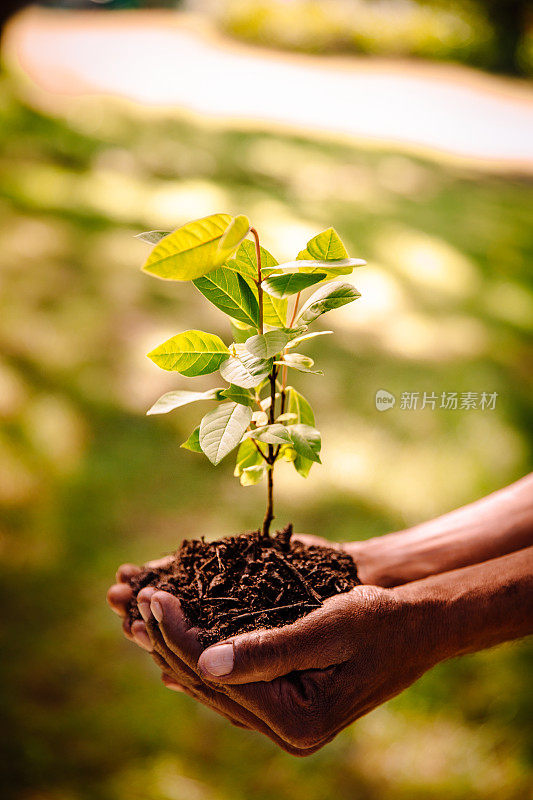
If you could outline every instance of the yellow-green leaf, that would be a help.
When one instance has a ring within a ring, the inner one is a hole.
[[[307,247],[298,254],[297,260],[303,262],[308,261],[331,262],[324,271],[324,265],[314,264],[306,265],[302,263],[301,272],[326,271],[328,279],[343,274],[350,274],[355,266],[363,266],[366,262],[361,259],[350,259],[347,251],[335,228],[330,228],[315,236],[308,242]]]
[[[180,447],[192,451],[190,452],[203,453],[199,443],[199,431],[200,429],[198,425],[190,435],[187,440],[180,445]]]
[[[266,471],[265,464],[255,466],[247,467],[243,469],[240,475],[240,482],[242,486],[249,486],[258,484],[261,480]]]
[[[236,253],[234,261],[227,266],[240,272],[244,275],[257,279],[257,263],[255,243],[250,240],[244,240],[240,245]],[[261,265],[262,271],[265,276],[270,270],[276,267],[278,263],[272,254],[264,248],[260,246]]]
[[[219,253],[224,261],[236,250],[248,234],[250,230],[250,223],[248,217],[244,215],[237,215],[229,225],[219,243]]]
[[[161,368],[170,371],[175,371],[190,377],[211,373],[218,369],[224,360],[229,357],[229,350],[221,339],[215,335],[195,330],[189,330],[175,336],[166,341],[147,354],[150,359]]]
[[[307,259],[330,261],[349,258],[348,253],[342,241],[334,228],[330,228],[318,234],[309,241],[305,250],[301,251],[298,256],[298,260]]]
[[[153,249],[144,265],[143,270],[164,279],[183,281],[193,280],[209,272],[222,264],[230,253],[219,251],[219,244],[232,219],[229,214],[216,214],[188,223],[163,238]]]
[[[262,445],[255,446],[250,439],[245,439],[240,445],[237,454],[237,458],[234,473],[234,477],[240,477],[244,469],[262,464],[263,463],[263,459],[258,451],[258,446],[260,450]]]

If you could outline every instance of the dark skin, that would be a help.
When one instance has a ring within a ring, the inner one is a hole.
[[[239,635],[203,650],[193,629],[188,624],[175,597],[147,586],[137,597],[143,619],[130,624],[125,611],[132,593],[126,579],[139,569],[131,564],[120,567],[116,583],[108,592],[108,602],[122,616],[125,635],[150,652],[161,670],[166,687],[189,694],[240,726],[261,731],[289,753],[302,756],[314,753],[350,723],[403,690],[434,665],[448,658],[529,634],[533,625],[533,475],[515,484],[476,503],[415,528],[378,539],[344,545],[358,565],[364,585],[326,600],[321,607],[291,625]],[[313,537],[297,537],[309,543],[318,541]]]

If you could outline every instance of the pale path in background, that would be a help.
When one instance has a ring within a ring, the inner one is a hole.
[[[175,107],[222,121],[283,126],[299,131],[340,135],[358,141],[435,151],[482,166],[533,173],[533,90],[526,83],[485,75],[463,67],[366,59],[284,55],[237,44],[213,35],[195,19],[175,12],[62,12],[32,9],[15,18],[6,34],[7,59],[16,61],[35,85],[51,95],[109,94],[120,96],[149,107]]]

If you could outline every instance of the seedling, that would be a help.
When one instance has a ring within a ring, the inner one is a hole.
[[[301,476],[307,477],[313,464],[320,463],[321,439],[310,403],[287,381],[290,370],[321,375],[310,356],[297,352],[315,337],[332,333],[324,330],[312,331],[311,326],[322,314],[356,300],[360,295],[351,282],[338,280],[366,262],[350,257],[334,228],[323,231],[310,240],[294,261],[280,264],[260,243],[258,234],[245,215],[215,214],[186,224],[173,232],[153,231],[139,234],[139,238],[154,246],[143,267],[144,271],[166,280],[191,281],[204,296],[229,318],[233,341],[227,345],[218,335],[198,330],[188,330],[177,334],[153,349],[147,356],[161,368],[192,377],[218,372],[225,385],[202,392],[177,390],[166,393],[149,409],[148,414],[163,414],[192,402],[207,401],[216,403],[181,446],[195,453],[203,453],[215,465],[237,448],[235,475],[243,486],[258,484],[266,475],[267,505],[262,527],[262,534],[268,537],[274,514],[274,469],[278,460],[290,461]]]

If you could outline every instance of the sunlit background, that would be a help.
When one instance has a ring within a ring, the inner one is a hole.
[[[352,278],[363,298],[323,319],[337,335],[319,338],[308,348],[325,377],[298,375],[298,385],[314,404],[323,438],[323,463],[305,481],[283,465],[278,483],[277,521],[333,539],[359,539],[415,524],[493,491],[532,469],[533,163],[533,31],[527,3],[388,0],[184,3],[72,2],[23,9],[21,2],[6,3],[19,13],[5,26],[0,84],[0,292],[0,464],[2,628],[2,797],[24,800],[467,800],[525,800],[533,790],[531,647],[525,641],[440,665],[404,693],[353,725],[319,753],[303,761],[284,754],[258,735],[235,729],[204,708],[163,688],[151,660],[124,639],[103,598],[120,561],[145,561],[175,548],[182,537],[227,535],[256,527],[263,515],[264,487],[239,487],[229,459],[218,468],[179,448],[201,413],[191,406],[165,418],[145,418],[144,411],[166,389],[191,387],[190,380],[160,371],[143,355],[157,343],[186,328],[212,329],[230,341],[223,319],[191,285],[159,282],[138,271],[147,249],[133,234],[147,229],[167,229],[212,212],[246,213],[279,260],[293,257],[313,234],[333,224],[351,253],[369,260]],[[497,392],[493,409],[401,409],[401,393]],[[381,413],[374,402],[379,388],[397,396],[395,408]]]

